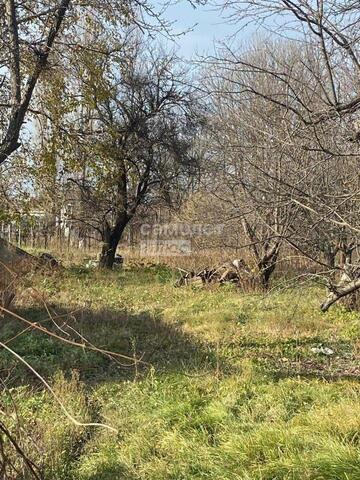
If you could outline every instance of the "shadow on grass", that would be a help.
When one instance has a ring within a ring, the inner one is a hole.
[[[26,326],[20,321],[9,317],[3,320],[0,326],[0,338],[27,361],[37,371],[47,379],[60,370],[67,375],[73,370],[79,371],[80,378],[87,383],[101,383],[110,379],[127,380],[143,375],[152,367],[158,372],[193,374],[216,371],[224,375],[239,373],[239,367],[235,359],[251,359],[270,378],[274,380],[296,377],[325,379],[329,381],[343,379],[360,379],[359,359],[352,350],[351,344],[339,341],[328,346],[333,347],[335,354],[329,358],[313,354],[311,348],[321,343],[321,337],[290,339],[281,339],[274,341],[240,339],[234,342],[230,350],[224,344],[225,350],[219,349],[214,344],[201,342],[193,336],[184,332],[180,325],[165,322],[161,315],[151,315],[147,313],[135,314],[120,310],[105,309],[87,310],[82,309],[73,314],[55,306],[51,309],[57,313],[56,324],[52,322],[44,308],[36,307],[17,310],[19,315],[48,329],[66,339],[75,341],[81,345],[84,338],[98,348],[118,353],[142,360],[148,365],[139,364],[135,367],[131,361],[120,360],[116,361],[103,354],[80,347],[72,346],[38,331],[27,331],[19,335]],[[0,378],[11,378],[11,385],[27,384],[36,381],[35,376],[8,352],[0,351]]]
[[[82,310],[74,313],[68,312],[55,306],[51,310],[56,312],[55,322],[50,319],[44,308],[19,309],[15,312],[29,321],[36,323],[65,338],[83,344],[83,338],[98,348],[140,359],[148,365],[138,363],[135,369],[134,362],[120,359],[115,360],[104,354],[68,344],[34,329],[21,333],[27,326],[19,320],[8,317],[3,320],[0,329],[0,339],[24,358],[30,365],[47,379],[60,369],[66,374],[75,369],[79,371],[81,379],[89,383],[107,380],[111,377],[121,379],[133,379],[135,375],[141,375],[152,367],[158,371],[175,372],[190,372],[208,370],[216,367],[216,353],[210,345],[203,344],[181,330],[180,326],[166,323],[160,316],[152,316],[147,313],[133,314],[122,311],[102,309],[98,310]],[[10,373],[15,384],[23,383],[36,378],[30,371],[8,352],[0,351],[0,374],[4,379]]]

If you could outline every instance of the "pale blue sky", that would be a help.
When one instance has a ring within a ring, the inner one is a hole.
[[[179,55],[186,58],[191,58],[197,54],[202,55],[213,51],[214,42],[225,41],[229,43],[229,38],[236,30],[236,26],[227,24],[225,19],[221,17],[221,13],[208,6],[199,6],[195,9],[190,3],[185,0],[180,0],[177,4],[170,6],[167,10],[164,16],[168,21],[174,22],[173,27],[174,32],[179,33],[192,28],[192,31],[176,39],[176,43]]]
[[[175,43],[178,48],[178,54],[186,59],[194,58],[197,54],[204,55],[213,53],[214,49],[214,45],[220,42],[224,43],[228,46],[236,47],[249,42],[256,34],[260,33],[262,38],[269,35],[273,36],[276,31],[278,35],[284,36],[285,32],[284,27],[287,16],[281,16],[275,15],[261,23],[262,27],[253,22],[249,22],[245,28],[241,29],[239,24],[232,23],[226,17],[230,12],[225,13],[208,5],[193,7],[189,0],[176,0],[178,2],[168,7],[163,16],[168,21],[173,23],[173,32],[180,33],[191,29],[193,30],[176,39]],[[291,30],[285,30],[289,38],[299,36]],[[160,5],[162,0],[154,0],[159,2]]]

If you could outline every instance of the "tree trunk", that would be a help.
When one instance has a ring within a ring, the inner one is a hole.
[[[265,291],[269,289],[270,283],[270,279],[272,275],[275,270],[277,264],[277,260],[279,253],[280,244],[278,242],[266,252],[258,263],[258,267],[259,275],[262,287]]]
[[[33,69],[28,78],[22,95],[18,84],[20,77],[19,65],[20,61],[19,54],[18,35],[18,24],[16,16],[16,10],[12,0],[8,0],[7,5],[7,23],[11,38],[10,46],[11,50],[12,90],[11,99],[14,103],[10,116],[7,128],[4,136],[0,141],[0,165],[5,162],[10,155],[20,147],[19,139],[20,133],[22,127],[36,86],[41,74],[47,65],[49,55],[52,50],[54,42],[59,34],[65,16],[69,8],[70,0],[61,0],[57,8],[56,13],[50,26],[44,45],[35,62]]]
[[[116,223],[116,227],[112,228],[108,225],[105,226],[103,234],[103,245],[99,260],[99,267],[101,268],[112,269],[113,267],[116,251],[119,243],[122,237],[122,235],[129,220],[129,216],[125,215]]]
[[[117,247],[120,240],[119,238],[117,241],[113,240],[114,241],[109,241],[109,243],[105,242],[103,244],[102,250],[100,255],[99,266],[101,268],[105,268],[112,269],[114,262]]]
[[[268,261],[264,262],[262,262],[258,266],[259,274],[262,288],[266,291],[269,289],[270,283],[270,279],[276,267],[276,260],[277,256],[276,254],[276,258],[272,258]]]

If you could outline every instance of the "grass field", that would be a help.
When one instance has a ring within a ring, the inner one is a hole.
[[[82,342],[80,335],[98,347],[128,355],[137,361],[114,360],[97,352],[72,346],[34,330],[19,335],[25,327],[22,321],[8,318],[1,323],[1,338],[50,382],[55,392],[72,415],[82,422],[102,422],[116,428],[117,432],[97,427],[78,427],[68,420],[55,400],[32,373],[9,353],[1,351],[0,366],[7,388],[2,397],[1,409],[24,451],[42,469],[45,479],[68,480],[171,480],[203,479],[226,480],[360,480],[360,314],[335,307],[326,315],[320,313],[318,306],[323,294],[317,286],[301,285],[286,291],[275,290],[267,295],[241,293],[232,287],[207,288],[173,288],[174,274],[167,268],[160,266],[107,274],[74,268],[51,277],[35,279],[36,291],[26,288],[18,299],[16,310],[18,314],[66,338]],[[311,349],[323,346],[334,351],[329,357]],[[43,299],[53,318],[49,318]]]

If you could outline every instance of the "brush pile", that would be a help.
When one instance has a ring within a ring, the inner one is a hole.
[[[250,269],[246,264],[243,259],[237,259],[230,262],[227,262],[218,267],[212,268],[207,267],[199,271],[187,271],[182,269],[178,269],[181,273],[181,277],[176,281],[175,286],[177,287],[189,285],[196,285],[200,286],[210,284],[220,284],[231,283],[241,287],[248,285],[251,280],[253,275]]]

